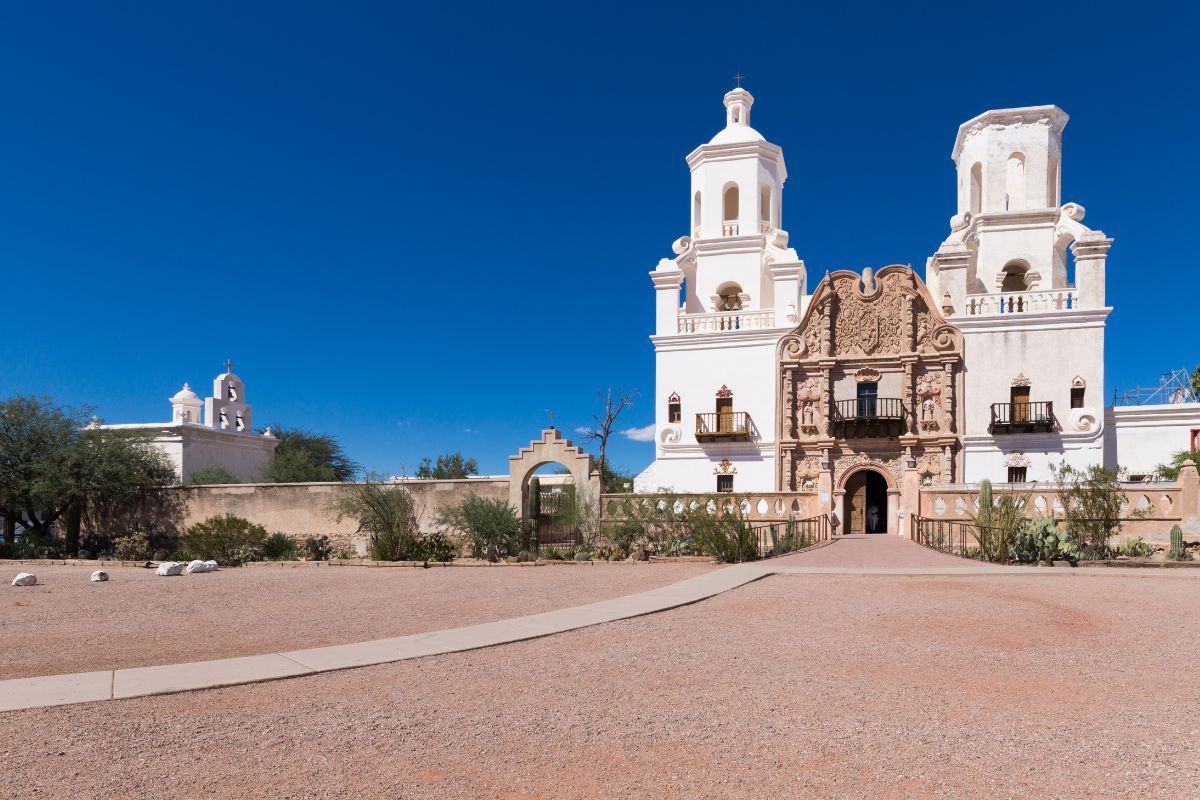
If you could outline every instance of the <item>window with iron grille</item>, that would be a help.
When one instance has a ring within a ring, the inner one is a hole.
[[[681,404],[679,400],[675,399],[668,402],[668,423],[677,423],[681,422]]]
[[[1084,407],[1085,388],[1081,387],[1072,387],[1070,397],[1071,399],[1070,408],[1080,408]]]
[[[720,474],[716,476],[717,478],[717,492],[722,493],[732,493],[734,489],[733,482],[735,477],[731,474]]]
[[[1008,483],[1024,483],[1027,479],[1027,467],[1008,467]]]

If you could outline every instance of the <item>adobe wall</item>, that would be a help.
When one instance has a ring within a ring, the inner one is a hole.
[[[185,501],[183,528],[216,515],[233,514],[262,525],[270,532],[282,532],[300,540],[312,536],[328,535],[336,548],[362,551],[366,537],[356,537],[357,522],[349,518],[339,522],[330,507],[350,485],[342,483],[297,483],[293,484],[242,484],[175,487],[164,491],[183,494]],[[402,482],[416,500],[422,530],[429,532],[437,529],[435,520],[439,510],[458,503],[470,496],[508,500],[508,479],[486,477],[457,480],[424,480],[412,479]]]

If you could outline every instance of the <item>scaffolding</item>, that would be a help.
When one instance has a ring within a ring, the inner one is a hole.
[[[1138,387],[1122,392],[1114,390],[1113,405],[1118,406],[1166,404],[1176,404],[1197,402],[1197,398],[1192,386],[1190,372],[1186,369],[1178,369],[1161,374],[1158,386],[1146,387]]]

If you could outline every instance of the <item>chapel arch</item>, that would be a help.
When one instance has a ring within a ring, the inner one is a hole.
[[[1030,267],[1026,261],[1019,259],[1014,259],[1005,264],[1002,273],[1002,280],[1000,290],[1004,292],[1020,292],[1029,289],[1028,274]]]
[[[731,182],[724,187],[723,196],[723,222],[737,222],[739,218],[739,188],[737,184]]]

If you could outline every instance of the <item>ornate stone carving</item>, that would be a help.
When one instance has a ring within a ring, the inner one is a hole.
[[[860,383],[875,383],[879,381],[881,377],[881,372],[870,367],[862,367],[854,373],[855,380]]]
[[[682,429],[680,425],[674,424],[668,424],[663,426],[659,433],[659,441],[663,444],[678,444],[682,439]]]
[[[821,414],[819,406],[822,394],[820,378],[812,377],[805,381],[797,390],[797,401],[799,405],[799,427],[802,433],[810,435],[818,434]]]
[[[794,466],[794,477],[793,486],[797,489],[805,489],[810,490],[816,488],[816,482],[820,472],[820,466],[819,459],[813,455],[802,459],[796,460]]]
[[[920,378],[917,387],[918,416],[920,429],[926,431],[937,431],[940,427],[940,423],[942,399],[942,381],[940,373],[931,373]]]
[[[878,353],[901,353],[903,335],[902,304],[905,294],[904,275],[893,272],[877,280],[872,276],[873,294],[864,293],[865,281],[859,281],[853,274],[841,273],[833,277],[833,292],[837,298],[836,317],[833,336],[835,354],[841,356],[871,355]]]
[[[918,459],[916,463],[916,469],[923,485],[931,485],[934,481],[935,477],[940,479],[943,470],[941,454],[936,452],[930,452]]]
[[[735,475],[737,471],[736,467],[733,466],[731,461],[727,458],[721,461],[714,470],[713,473],[717,475]]]
[[[1012,379],[1011,385],[1015,387],[1027,387],[1031,385],[1031,379],[1025,376],[1023,372],[1019,372],[1017,376]]]
[[[677,392],[672,392],[668,398],[668,403],[674,404],[680,402],[680,396]]]
[[[1071,384],[1071,388],[1079,389],[1086,388],[1086,381],[1082,377],[1077,375],[1072,379]]]
[[[719,398],[730,398],[733,396],[733,392],[727,386],[723,384],[720,389],[716,392],[715,396]]]
[[[1024,453],[1011,453],[1005,458],[1004,463],[1006,467],[1027,468],[1032,465],[1030,460]]]
[[[870,467],[887,472],[894,478],[894,485],[899,485],[901,480],[901,463],[899,458],[889,459],[878,459],[864,453],[843,454],[834,459],[834,469],[837,481],[841,481],[848,472],[859,467]]]

